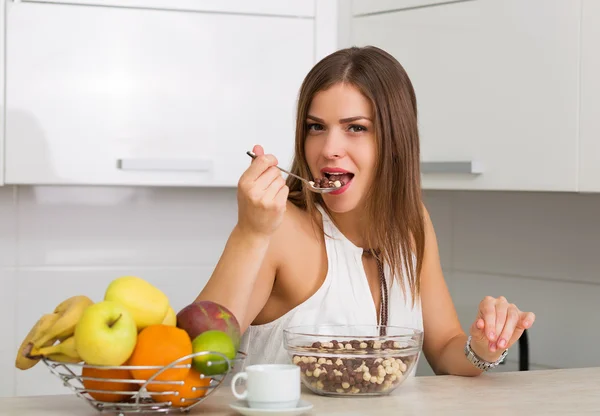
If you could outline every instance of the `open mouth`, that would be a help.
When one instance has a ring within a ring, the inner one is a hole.
[[[322,188],[340,188],[344,186],[350,182],[354,176],[354,174],[350,172],[339,169],[324,169],[320,172],[324,175],[323,176],[314,180],[315,186]]]

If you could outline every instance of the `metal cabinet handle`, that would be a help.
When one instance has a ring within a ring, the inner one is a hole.
[[[121,170],[130,171],[167,171],[190,172],[208,172],[213,170],[213,163],[211,160],[201,159],[169,159],[147,158],[125,158],[117,160],[117,168]]]
[[[431,161],[427,162],[421,162],[421,172],[425,174],[437,173],[460,174],[468,174],[475,175],[482,174],[483,170],[481,164],[473,161],[438,161],[434,162]]]

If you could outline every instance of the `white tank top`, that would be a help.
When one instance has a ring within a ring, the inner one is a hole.
[[[302,325],[378,325],[378,313],[376,309],[362,262],[363,249],[355,245],[340,232],[321,206],[316,205],[322,215],[328,266],[328,272],[322,285],[311,297],[276,320],[262,325],[251,325],[243,335],[240,349],[248,354],[245,365],[268,363],[289,363],[290,360],[283,345],[283,330],[288,327]],[[423,330],[421,306],[420,301],[416,301],[413,309],[411,293],[408,291],[405,298],[400,284],[396,281],[390,283],[390,269],[384,264],[384,269],[389,297],[388,325],[409,327]],[[403,272],[406,289],[409,281]],[[415,367],[410,375],[414,375]]]

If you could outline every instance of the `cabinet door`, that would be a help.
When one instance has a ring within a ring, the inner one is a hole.
[[[296,97],[303,77],[314,63],[313,19],[295,17],[174,11],[134,8],[19,2],[8,7],[6,183],[132,185],[233,186],[250,161],[245,152],[258,142],[267,150],[277,155],[283,166],[290,163],[293,150]]]
[[[580,190],[584,192],[600,192],[600,80],[598,76],[600,72],[600,3],[596,0],[584,0],[583,5],[582,28],[581,102],[580,157]]]
[[[578,55],[580,2],[569,0],[477,0],[353,18],[353,39],[356,44],[374,44],[392,53],[406,69],[415,87],[419,109],[424,188],[453,189],[526,190],[574,191],[577,187],[578,71]]]

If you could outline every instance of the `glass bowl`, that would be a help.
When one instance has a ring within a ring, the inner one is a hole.
[[[422,349],[423,331],[413,328],[393,326],[359,325],[314,325],[290,327],[284,330],[284,346],[291,361],[300,367],[302,383],[314,393],[329,396],[368,396],[387,395],[399,387],[415,367]],[[380,328],[385,330],[384,335],[380,335]]]

